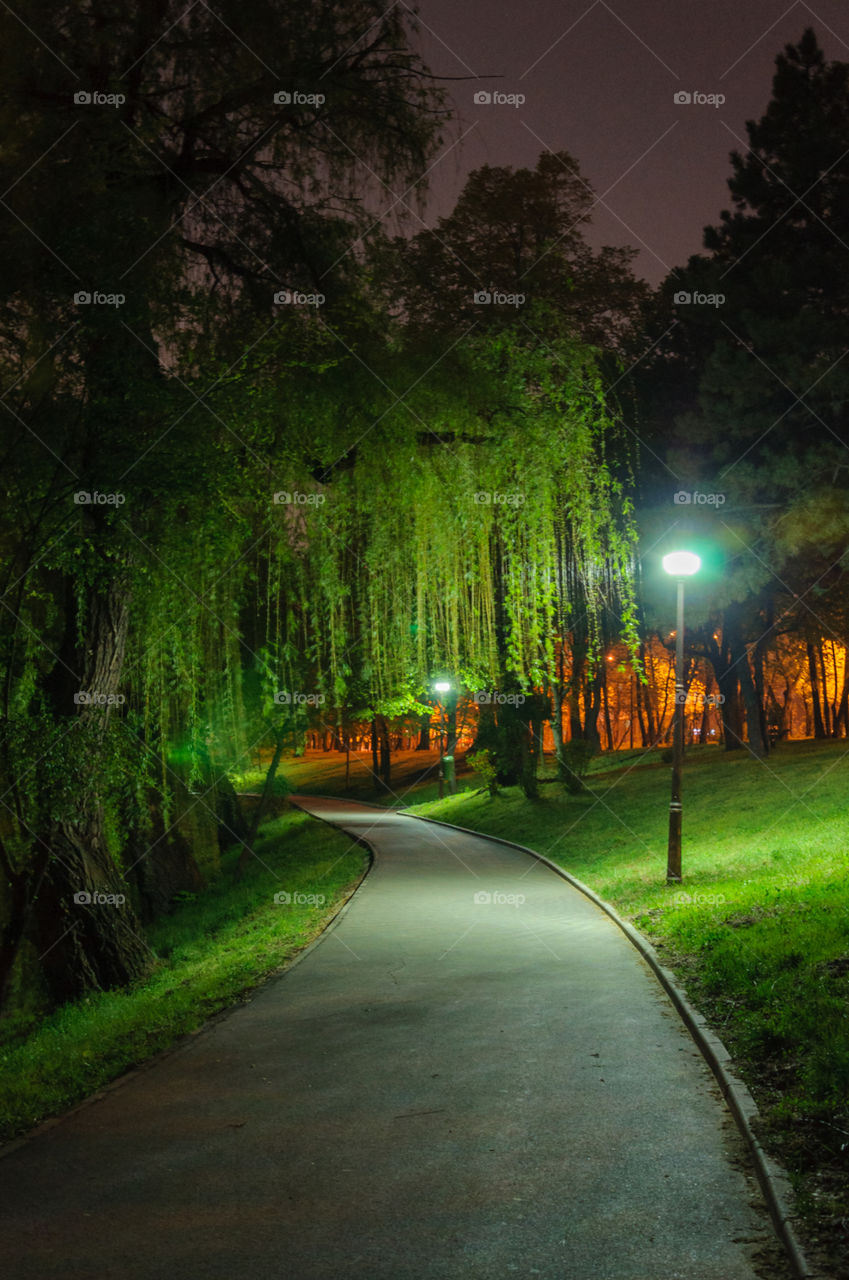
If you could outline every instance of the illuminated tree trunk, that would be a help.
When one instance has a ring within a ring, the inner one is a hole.
[[[842,690],[834,722],[834,737],[840,736],[845,737],[849,736],[849,661],[845,672]]]

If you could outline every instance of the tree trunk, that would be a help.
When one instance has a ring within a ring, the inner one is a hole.
[[[824,642],[820,641],[816,651],[819,661],[819,670],[821,678],[821,700],[824,732],[827,737],[832,736],[831,729],[831,708],[828,695],[828,684],[824,658]]]
[[[584,699],[585,713],[585,721],[581,737],[592,745],[595,752],[599,752],[601,748],[601,741],[598,728],[598,721],[601,710],[601,681],[597,671],[595,676],[586,682]]]
[[[748,653],[744,640],[739,606],[731,605],[726,611],[726,634],[731,667],[739,683],[746,715],[748,746],[752,754],[761,759],[765,759],[769,751],[763,708],[758,698],[749,663]]]
[[[56,1000],[66,1000],[93,989],[125,985],[142,975],[150,953],[142,935],[141,924],[129,898],[128,885],[112,858],[105,834],[105,818],[98,761],[107,745],[111,705],[107,700],[79,706],[71,732],[78,735],[75,759],[80,763],[75,783],[80,789],[74,814],[53,821],[50,834],[51,854],[36,910],[42,966],[49,987]],[[90,588],[84,630],[85,643],[74,665],[81,675],[78,691],[104,699],[117,695],[123,666],[129,614],[129,591],[115,579],[101,591]],[[67,690],[74,679],[73,670],[53,688]],[[73,716],[73,699],[70,706],[56,708],[65,717]]]
[[[376,782],[380,777],[379,763],[378,733],[377,728],[376,719],[373,715],[370,726],[371,736],[372,770],[373,776]]]
[[[602,702],[604,723],[608,741],[608,750],[612,751],[614,747],[613,733],[609,707],[609,696],[606,667],[601,667],[599,680],[600,686],[600,694]]]
[[[572,647],[572,663],[568,691],[568,695],[570,730],[570,740],[575,741],[584,739],[584,730],[581,714],[581,701],[580,696],[584,681],[584,671],[586,659],[586,652],[585,647],[580,641],[573,638]]]
[[[380,715],[375,717],[379,744],[380,768],[380,780],[386,789],[390,790],[391,778],[391,747],[389,731],[386,716]]]
[[[430,751],[431,712],[421,715],[420,724],[419,740],[416,748],[417,751]]]
[[[723,700],[720,704],[721,730],[724,749],[730,751],[740,748],[743,744],[743,720],[739,689],[739,673],[732,659],[728,641],[729,629],[728,620],[729,609],[723,622],[722,639],[718,642],[713,633],[708,630],[705,639],[705,650],[711,665]]]
[[[639,651],[641,663],[647,679],[647,684],[637,683],[637,703],[640,716],[641,731],[644,735],[643,746],[653,747],[658,739],[657,712],[654,697],[653,665],[650,674],[645,644],[641,641]],[[643,708],[645,713],[645,726],[643,722]]]
[[[565,744],[563,729],[562,716],[564,701],[564,691],[562,681],[562,660],[560,666],[559,678],[556,678],[551,687],[551,701],[552,705],[551,724],[558,775],[563,781],[565,777],[566,762],[564,756]]]
[[[245,846],[240,857],[240,870],[244,870],[244,866],[250,857],[262,817],[267,808],[268,802],[272,794],[274,781],[285,747],[286,731],[275,732],[275,749],[267,772],[259,802],[253,814],[245,842]]]
[[[815,648],[812,642],[808,641],[806,647],[809,675],[812,695],[814,738],[823,740],[826,736],[821,707],[819,683],[817,669]]]
[[[834,722],[834,736],[849,737],[849,662],[847,662],[841,695]]]

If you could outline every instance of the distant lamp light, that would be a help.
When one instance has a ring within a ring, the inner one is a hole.
[[[662,562],[664,570],[671,575],[677,577],[690,576],[696,573],[701,566],[701,560],[699,556],[687,551],[676,551],[664,556]]]
[[[434,687],[435,691],[439,693],[445,693],[450,692],[452,686],[449,681],[442,680],[435,682]]]

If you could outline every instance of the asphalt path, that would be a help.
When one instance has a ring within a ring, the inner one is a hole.
[[[355,802],[298,796],[296,803],[372,846],[376,862],[349,904],[298,963],[174,1052],[19,1144],[0,1160],[0,1274],[7,1280],[235,1280],[344,1280],[501,1280],[512,1275],[560,1280],[781,1280],[788,1275],[739,1136],[708,1068],[648,965],[605,913],[548,868],[516,849]]]

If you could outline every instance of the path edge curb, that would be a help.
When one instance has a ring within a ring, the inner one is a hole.
[[[733,1073],[731,1056],[719,1037],[713,1032],[679,987],[672,973],[663,965],[651,944],[608,903],[580,880],[544,855],[528,847],[506,839],[414,813],[405,808],[396,811],[410,817],[488,840],[525,853],[549,868],[583,894],[606,914],[626,936],[650,966],[675,1007],[715,1078],[748,1149],[777,1235],[785,1249],[798,1280],[818,1280],[819,1272],[812,1270],[795,1233],[788,1203],[792,1201],[792,1191],[787,1174],[765,1150],[755,1134],[751,1122],[760,1114],[748,1087]]]

